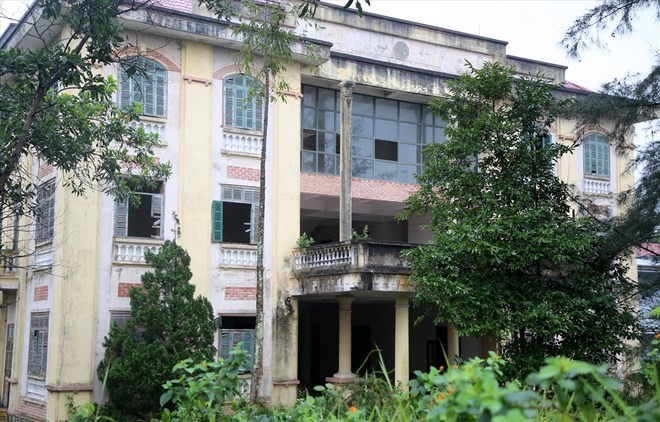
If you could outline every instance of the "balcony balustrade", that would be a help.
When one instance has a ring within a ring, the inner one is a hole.
[[[610,194],[610,180],[605,180],[589,179],[585,178],[584,181],[583,191],[586,193],[601,195],[606,195]]]
[[[299,295],[322,293],[334,293],[364,291],[364,290],[410,292],[414,290],[409,282],[411,270],[407,260],[402,255],[402,251],[415,246],[411,244],[365,240],[352,240],[334,243],[312,246],[303,250],[299,249],[294,250],[292,264],[293,275],[298,281],[298,285],[293,290],[294,294]]]
[[[233,245],[223,244],[221,248],[221,266],[226,267],[237,267],[256,268],[257,258],[257,253],[256,246],[248,245]]]
[[[225,133],[223,136],[223,149],[228,152],[254,154],[260,154],[263,140],[259,137],[250,135]]]
[[[144,264],[146,263],[144,255],[147,250],[153,253],[158,253],[160,250],[162,245],[162,241],[143,238],[117,238],[114,240],[113,251],[113,262],[121,264]]]

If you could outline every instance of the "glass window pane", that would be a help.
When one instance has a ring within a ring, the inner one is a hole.
[[[352,128],[352,132],[354,136],[369,137],[373,137],[373,119],[368,117],[353,116]],[[397,123],[391,122],[392,123],[396,124]]]
[[[415,175],[418,171],[417,166],[411,165],[399,165],[399,181],[405,183],[416,183],[416,179]]]
[[[407,163],[414,164],[418,163],[421,156],[420,147],[416,145],[411,145],[399,144],[399,153],[398,158],[400,163]]]
[[[335,110],[335,91],[319,88],[318,91],[318,108],[328,110]]]
[[[420,143],[419,134],[419,126],[415,124],[407,123],[399,123],[399,134],[398,138],[399,142],[408,143]]]
[[[425,126],[424,128],[424,132],[423,143],[428,144],[433,143],[433,136],[434,128],[431,126]]]
[[[318,172],[326,174],[335,174],[336,160],[337,157],[335,155],[323,154],[318,154]]]
[[[396,101],[377,98],[375,101],[376,109],[376,115],[380,118],[385,118],[395,120],[398,118],[397,113],[397,103]]]
[[[355,157],[374,158],[374,139],[359,138],[355,137],[353,140],[353,156]]]
[[[331,111],[327,111],[323,112],[321,110],[318,114],[318,128],[322,130],[330,131],[335,132],[335,113]]]
[[[312,108],[304,107],[303,106],[302,118],[302,122],[303,128],[316,128],[316,110]]]
[[[399,112],[400,120],[403,121],[415,123],[419,123],[421,119],[421,106],[418,104],[406,103],[402,102],[399,106],[400,110]]]
[[[322,139],[323,144],[319,146],[321,147],[318,149],[328,153],[336,154],[336,148],[337,150],[336,134],[332,133],[324,133]]]
[[[302,157],[302,171],[308,173],[312,173],[316,172],[316,154],[312,152],[303,152]]]
[[[365,159],[352,159],[352,176],[354,177],[369,178],[373,178],[373,160]]]
[[[303,105],[305,106],[316,107],[316,101],[317,95],[316,91],[317,91],[315,87],[307,86],[303,86]]]
[[[397,122],[393,121],[384,120],[376,119],[375,130],[375,138],[394,141],[398,140]]]
[[[444,127],[436,127],[435,129],[435,133],[434,142],[438,143],[442,143],[446,141]]]
[[[399,145],[395,142],[376,139],[375,142],[375,158],[385,160],[393,161],[397,161],[398,152],[397,145]]]
[[[373,97],[363,95],[355,94],[353,98],[353,114],[369,116],[373,116]]]
[[[397,167],[397,163],[392,163],[380,161],[375,161],[375,179],[381,180],[394,181],[398,181]]]
[[[316,131],[312,129],[304,129],[303,132],[303,150],[314,151],[316,151]]]

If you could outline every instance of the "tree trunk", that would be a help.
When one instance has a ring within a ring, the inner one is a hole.
[[[253,362],[254,361],[253,371],[250,389],[250,403],[255,404],[258,398],[259,386],[262,378],[263,366],[264,311],[264,237],[265,215],[266,177],[266,158],[267,136],[268,132],[270,95],[269,94],[270,74],[268,71],[265,76],[264,87],[265,94],[264,97],[263,126],[263,137],[260,161],[259,198],[259,208],[257,226],[257,250],[256,281],[256,319]]]

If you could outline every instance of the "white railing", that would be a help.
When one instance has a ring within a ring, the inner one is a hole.
[[[113,250],[113,261],[119,263],[141,264],[145,263],[144,255],[147,250],[153,253],[159,253],[162,244],[150,242],[147,240],[142,241],[139,239],[121,240],[115,239]]]
[[[257,259],[257,253],[256,249],[247,249],[227,247],[223,246],[221,252],[221,265],[226,266],[251,267],[256,267]]]
[[[15,256],[3,255],[1,257],[1,263],[2,271],[5,273],[15,273],[16,269],[15,262]]]
[[[604,195],[610,193],[610,181],[590,179],[584,179],[584,189],[583,189],[585,193],[599,194]]]
[[[45,386],[45,382],[41,380],[37,380],[28,378],[27,383],[27,396],[34,399],[41,401],[45,401],[47,393]]]
[[[256,154],[260,154],[262,146],[262,138],[255,136],[239,134],[229,134],[225,133],[223,136],[223,149],[227,151],[234,152]]]
[[[337,266],[351,266],[356,264],[357,244],[347,244],[345,245],[336,245],[324,247],[312,247],[304,251],[298,250],[294,252],[294,271],[302,270],[325,268]]]
[[[130,126],[136,128],[140,127],[144,129],[147,133],[159,135],[158,136],[160,143],[165,143],[164,139],[165,133],[165,124],[156,122],[142,121],[134,121],[130,123]]]

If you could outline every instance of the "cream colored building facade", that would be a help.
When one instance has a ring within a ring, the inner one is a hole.
[[[411,244],[428,242],[430,234],[420,229],[423,218],[400,223],[394,218],[403,208],[403,200],[416,190],[413,174],[420,169],[422,145],[444,140],[443,123],[429,115],[424,106],[432,96],[444,95],[447,82],[463,72],[466,59],[479,68],[485,61],[499,61],[516,68],[521,75],[542,74],[554,82],[564,82],[565,67],[506,55],[506,42],[368,14],[363,17],[334,6],[319,6],[316,17],[322,28],[306,28],[304,41],[294,45],[295,59],[284,75],[292,90],[271,107],[269,133],[260,131],[258,107],[236,107],[245,82],[234,65],[237,43],[230,26],[217,22],[193,0],[178,0],[166,8],[130,12],[122,18],[131,47],[119,53],[127,60],[139,53],[157,76],[146,90],[154,95],[140,125],[162,138],[157,157],[172,164],[173,174],[152,191],[142,193],[142,208],[130,211],[102,193],[90,192],[82,199],[64,190],[58,170],[34,160],[34,179],[41,187],[39,201],[52,212],[52,221],[42,222],[33,234],[7,250],[0,273],[2,300],[0,332],[0,368],[4,370],[1,396],[12,414],[24,419],[57,421],[66,417],[66,397],[72,395],[77,403],[105,399],[95,370],[103,355],[102,342],[113,320],[121,324],[129,309],[128,290],[148,268],[143,259],[144,250],[158,250],[164,239],[172,238],[172,211],[179,215],[182,232],[180,243],[190,252],[197,293],[208,297],[223,323],[215,342],[221,353],[237,341],[249,339],[254,328],[256,247],[253,232],[258,201],[259,153],[263,140],[267,139],[265,259],[265,326],[263,395],[275,403],[293,403],[300,388],[309,388],[328,379],[343,382],[363,363],[369,351],[378,346],[397,381],[405,385],[411,371],[442,363],[442,347],[463,357],[483,355],[494,346],[487,338],[459,337],[451,325],[413,324],[420,312],[411,306],[410,271],[398,252]],[[625,172],[631,153],[620,155],[597,135],[603,128],[594,127],[588,132],[594,136],[556,164],[559,176],[593,199],[599,213],[618,213],[614,194],[632,185],[632,175]],[[353,170],[352,191],[353,227],[359,232],[368,224],[371,241],[339,241],[339,82],[353,80]],[[577,138],[574,123],[559,118],[551,130],[555,142],[573,143]],[[309,233],[320,243],[303,254],[295,251],[300,233]],[[4,47],[24,44],[20,29],[3,38]],[[119,66],[108,66],[98,71],[122,80]],[[569,84],[560,95],[584,95],[584,90]],[[13,258],[11,250],[30,250],[26,258]],[[121,89],[116,101],[125,101]]]

